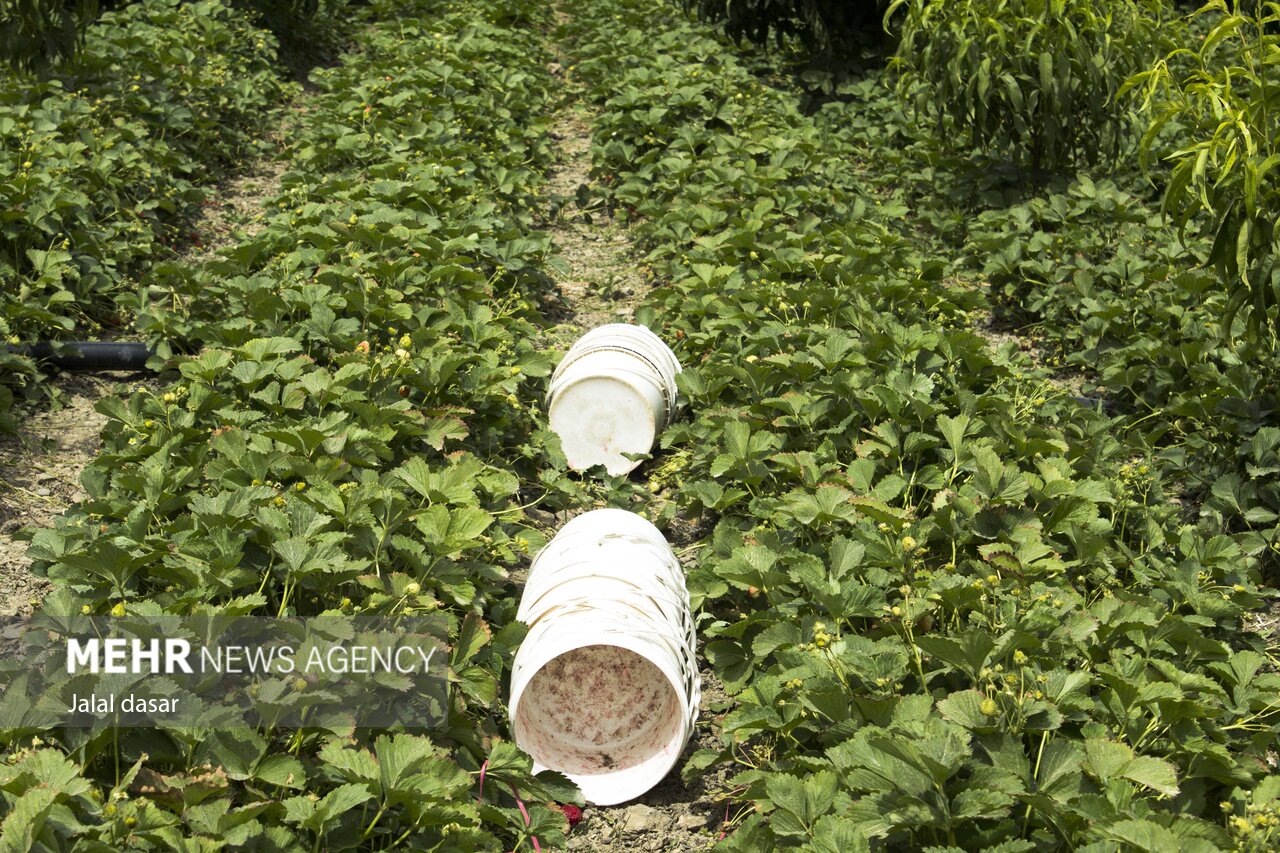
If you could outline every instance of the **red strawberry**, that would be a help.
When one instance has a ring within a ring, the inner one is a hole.
[[[564,814],[568,821],[570,829],[576,826],[582,819],[582,809],[576,805],[568,804],[552,804],[553,807],[559,810]]]

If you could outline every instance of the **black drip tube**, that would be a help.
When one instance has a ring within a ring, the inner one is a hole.
[[[101,371],[145,371],[147,362],[156,352],[144,343],[124,342],[93,342],[67,341],[54,343],[43,342],[27,345],[10,346],[9,351],[49,363],[63,370],[84,372]]]

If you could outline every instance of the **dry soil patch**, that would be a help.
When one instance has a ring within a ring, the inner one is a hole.
[[[79,475],[98,452],[100,431],[107,419],[93,408],[98,400],[112,393],[116,382],[138,378],[130,374],[77,375],[63,374],[50,382],[57,394],[54,406],[19,414],[19,431],[14,435],[0,436],[0,616],[26,615],[47,589],[47,582],[31,575],[26,542],[15,539],[15,534],[27,527],[50,527],[72,504],[84,498]]]

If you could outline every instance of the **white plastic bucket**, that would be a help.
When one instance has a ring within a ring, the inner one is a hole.
[[[516,617],[531,627],[515,656],[511,679],[510,716],[515,742],[534,758],[534,772],[552,768],[564,773],[580,787],[587,802],[608,806],[638,797],[662,780],[674,766],[692,734],[700,700],[694,628],[682,567],[658,529],[635,513],[602,508],[569,521],[534,559]]]
[[[592,352],[612,350],[626,352],[646,361],[656,373],[662,376],[673,401],[676,393],[675,376],[682,369],[674,354],[658,336],[645,327],[622,324],[609,324],[592,330],[579,339],[558,368],[563,369],[583,355]]]
[[[681,366],[671,350],[654,332],[643,326],[627,324],[608,324],[591,329],[579,339],[578,344],[583,347],[608,346],[618,346],[636,350],[664,369],[670,372],[671,377],[680,372]]]
[[[587,331],[572,347],[553,373],[546,399],[550,429],[558,435],[570,467],[576,471],[602,464],[610,475],[627,474],[639,464],[624,455],[650,453],[660,431],[668,426],[675,414],[677,399],[676,375],[682,370],[676,357],[661,339],[646,327],[624,324],[610,324]]]

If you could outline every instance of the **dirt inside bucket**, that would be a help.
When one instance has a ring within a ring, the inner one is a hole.
[[[678,751],[682,745],[683,713],[674,687],[655,664],[631,650],[605,645],[592,645],[569,651],[551,660],[536,673],[521,695],[515,721],[518,742],[539,764],[572,775],[600,775],[635,767],[661,753]]]

